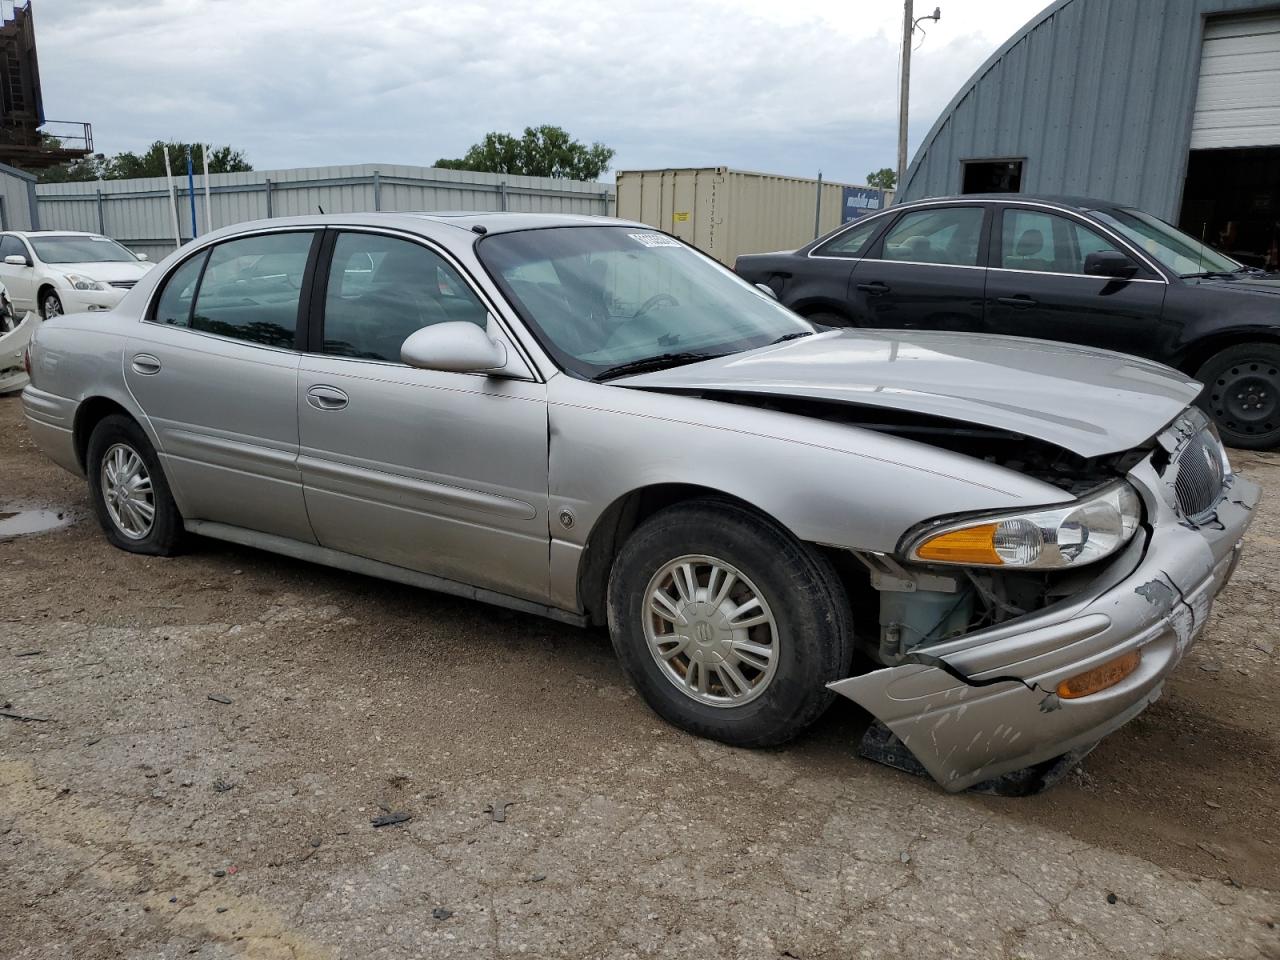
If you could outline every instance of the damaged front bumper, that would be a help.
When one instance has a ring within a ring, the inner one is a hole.
[[[1196,525],[1179,516],[1172,482],[1159,474],[1149,458],[1128,475],[1143,497],[1149,524],[1088,590],[1035,615],[913,652],[906,663],[831,683],[829,688],[857,702],[889,729],[945,790],[955,791],[1068,754],[1086,752],[1091,745],[1133,718],[1160,695],[1164,681],[1206,624],[1213,599],[1232,576],[1260,492],[1257,485],[1238,476],[1230,477],[1212,518]],[[1142,654],[1138,667],[1119,683],[1079,699],[1062,699],[1056,692],[1061,682],[1136,650]]]

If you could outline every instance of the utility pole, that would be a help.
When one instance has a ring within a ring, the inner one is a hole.
[[[907,137],[912,37],[914,28],[913,7],[913,0],[905,0],[900,77],[898,145],[896,190],[900,192],[903,186],[907,165]]]
[[[895,190],[900,195],[903,188],[907,169],[907,133],[909,109],[910,69],[913,35],[917,24],[922,20],[930,19],[936,21],[940,20],[940,8],[936,8],[932,14],[916,19],[913,15],[913,0],[905,0],[901,60],[899,118],[897,172]]]

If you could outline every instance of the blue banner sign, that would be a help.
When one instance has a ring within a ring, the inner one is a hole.
[[[841,223],[847,223],[882,208],[884,199],[883,192],[877,189],[845,186],[842,191],[842,206]]]

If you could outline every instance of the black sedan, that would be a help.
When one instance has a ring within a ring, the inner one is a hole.
[[[823,325],[900,329],[940,329],[1041,338],[1107,348],[1160,361],[1192,375],[1207,385],[1201,400],[1229,444],[1259,450],[1280,445],[1280,281],[1245,267],[1141,210],[1089,199],[1024,197],[1006,194],[944,198],[899,205],[856,221],[796,251],[740,256],[734,269],[747,280],[768,286],[785,305]]]

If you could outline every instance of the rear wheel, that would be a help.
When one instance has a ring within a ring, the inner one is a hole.
[[[1228,445],[1248,449],[1270,449],[1280,445],[1280,345],[1255,343],[1229,347],[1214,356],[1197,371],[1197,378],[1206,385],[1200,403],[1215,421],[1223,439]]]
[[[655,514],[630,536],[616,560],[609,582],[609,624],[614,647],[627,674],[652,708],[670,722],[696,734],[739,746],[766,746],[790,740],[819,717],[835,697],[824,685],[846,674],[851,656],[848,602],[840,582],[826,560],[775,523],[727,501],[704,500],[677,505]]]
[[[95,427],[90,437],[86,457],[86,466],[95,513],[109,541],[118,548],[134,553],[167,556],[177,551],[183,531],[182,520],[154,450],[141,428],[129,417],[117,414],[106,417]]]

